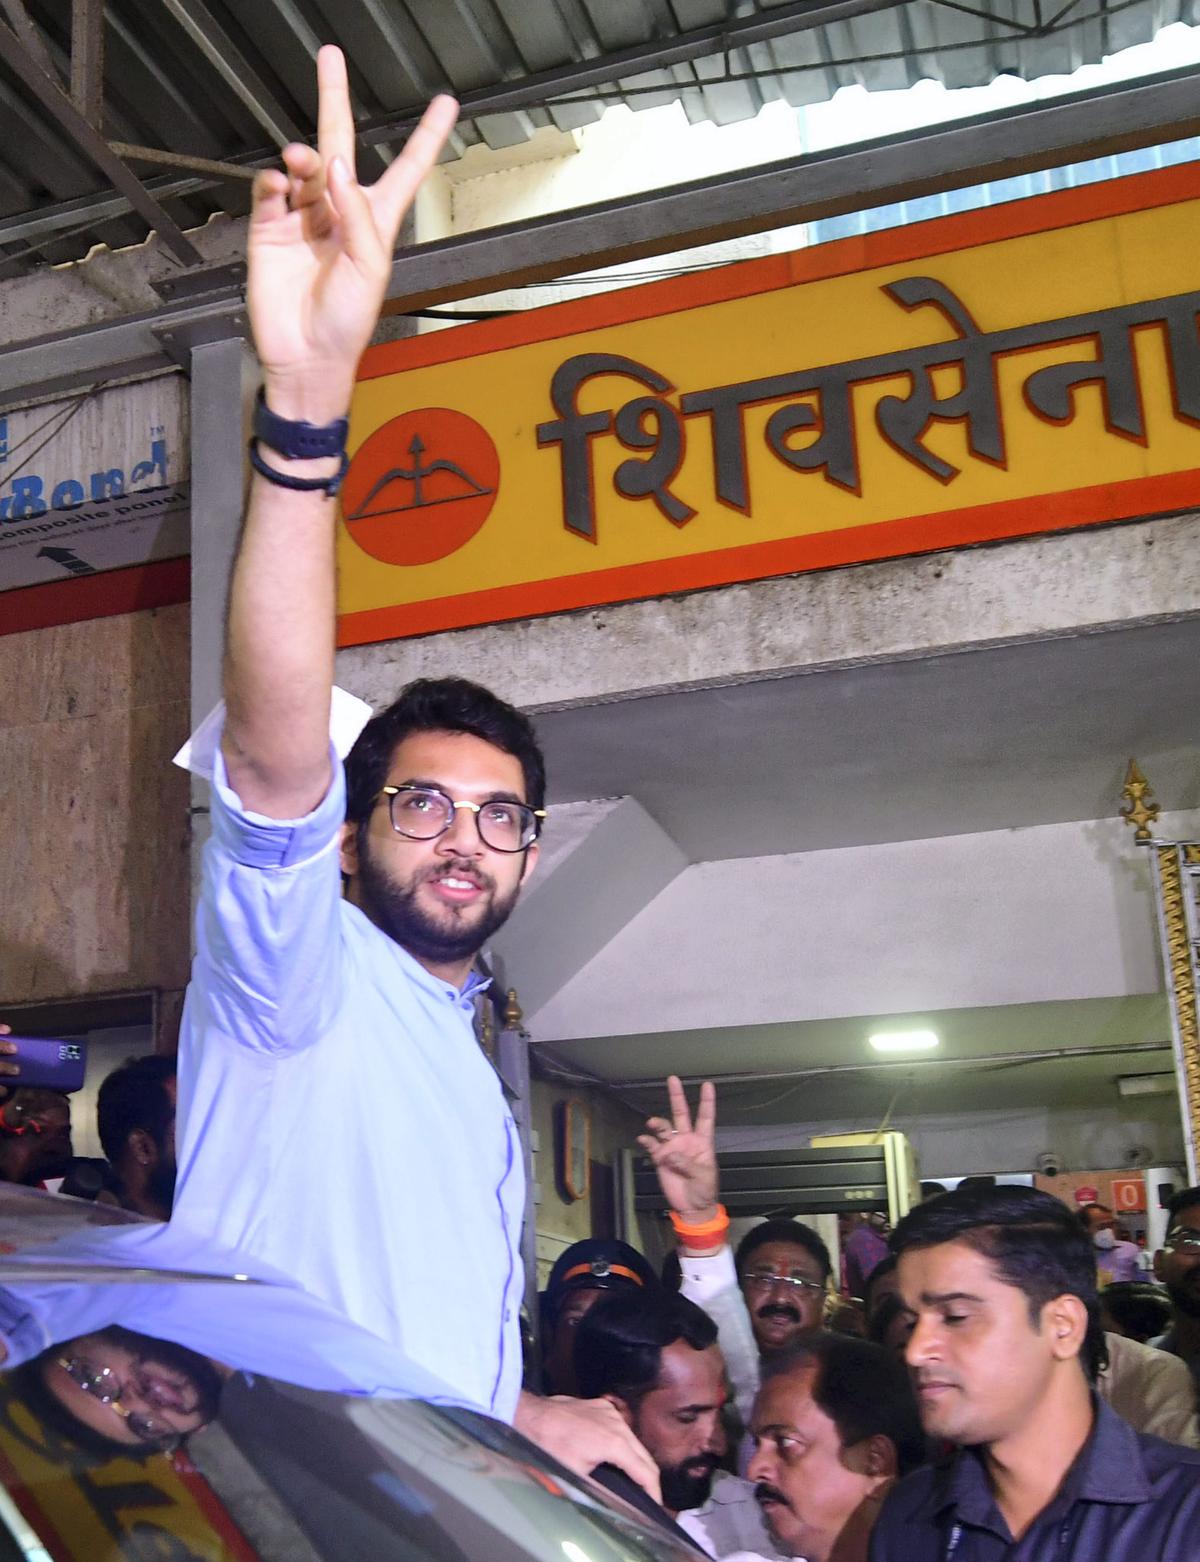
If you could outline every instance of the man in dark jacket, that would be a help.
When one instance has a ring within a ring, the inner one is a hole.
[[[1190,1562],[1200,1554],[1200,1454],[1135,1432],[1094,1394],[1093,1382],[1105,1358],[1091,1244],[1072,1212],[1050,1195],[1025,1188],[962,1189],[930,1200],[904,1217],[893,1236],[904,1302],[914,1326],[907,1350],[927,1434],[960,1446],[953,1457],[936,1469],[919,1471],[898,1485],[887,1500],[872,1537],[871,1562],[1143,1562]]]

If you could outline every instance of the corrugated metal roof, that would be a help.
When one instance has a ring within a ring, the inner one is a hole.
[[[681,99],[689,118],[725,124],[754,115],[766,103],[782,99],[796,106],[823,100],[848,83],[890,90],[930,77],[952,87],[984,84],[999,74],[1062,74],[1155,35],[1168,22],[1194,22],[1200,0],[909,0],[810,28],[652,68],[613,64],[619,80],[580,85],[567,75],[535,85],[528,101],[495,100],[494,88],[643,46],[666,48],[700,29],[737,28],[760,19],[790,19],[802,9],[791,0],[151,0],[106,0],[103,134],[110,140],[227,162],[263,161],[282,138],[311,135],[315,122],[314,55],[320,42],[338,41],[350,56],[357,113],[376,132],[380,149],[364,152],[364,172],[377,171],[393,128],[437,89],[493,96],[463,118],[451,156],[480,141],[496,148],[518,143],[546,124],[567,130],[588,123],[615,99],[639,108]],[[148,225],[112,197],[112,187],[65,131],[54,125],[29,73],[24,75],[0,66],[0,258],[2,271],[78,257],[96,242],[116,247],[143,240]],[[196,227],[217,210],[236,214],[247,209],[248,184],[173,170],[165,175],[140,162],[133,165],[181,228]],[[71,0],[25,0],[27,8],[63,81],[70,75]]]

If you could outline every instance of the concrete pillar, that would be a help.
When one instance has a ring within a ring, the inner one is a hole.
[[[191,352],[191,653],[190,698],[192,730],[220,699],[223,644],[228,583],[240,533],[245,491],[245,450],[254,363],[243,338],[233,337],[195,345]],[[192,900],[195,905],[200,853],[208,834],[208,784],[192,779]]]

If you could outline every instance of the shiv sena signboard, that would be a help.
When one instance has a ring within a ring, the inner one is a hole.
[[[1200,168],[1190,164],[387,344],[365,355],[354,403],[340,542],[340,643],[353,644],[1179,510],[1200,502]]]

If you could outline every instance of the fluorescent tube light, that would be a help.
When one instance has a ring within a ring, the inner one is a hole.
[[[1123,1096],[1136,1096],[1175,1093],[1177,1086],[1175,1074],[1162,1072],[1162,1073],[1143,1074],[1117,1077],[1116,1081],[1119,1094]]]
[[[875,1050],[882,1053],[897,1053],[930,1051],[939,1046],[939,1037],[931,1030],[915,1030],[906,1032],[880,1033],[873,1034],[868,1037],[869,1045]]]

